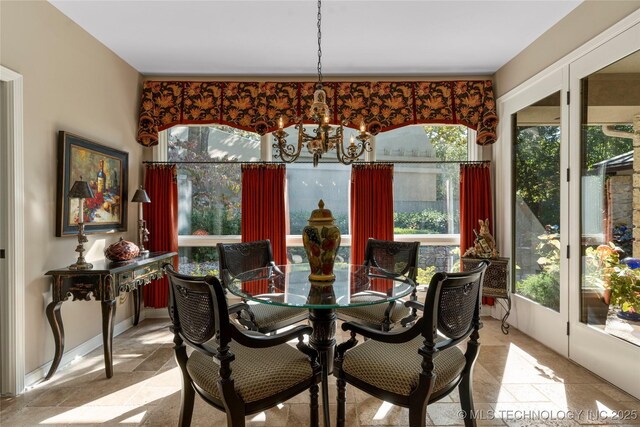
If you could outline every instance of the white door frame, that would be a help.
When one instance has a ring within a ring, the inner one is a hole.
[[[621,340],[596,331],[592,327],[580,323],[578,306],[579,266],[580,238],[579,221],[569,221],[568,227],[562,227],[564,237],[569,233],[569,241],[572,247],[569,268],[569,320],[570,324],[569,347],[569,358],[599,375],[640,399],[640,390],[634,376],[629,374],[629,367],[637,364],[637,349]],[[637,31],[637,27],[640,23],[640,8],[611,27],[518,86],[500,97],[497,101],[498,112],[502,123],[498,130],[498,141],[494,146],[493,158],[496,166],[496,183],[497,193],[506,197],[496,197],[496,223],[499,232],[497,235],[499,246],[506,253],[510,255],[510,245],[513,228],[510,211],[511,207],[511,141],[504,136],[504,122],[511,119],[504,109],[506,103],[557,70],[570,67],[570,80],[577,78],[575,65],[581,58],[599,50],[603,52],[612,48],[610,44],[602,49],[598,49],[615,38],[629,31]],[[576,150],[579,146],[579,120],[574,116],[580,103],[579,90],[572,90],[569,114],[570,153],[569,157],[570,175],[569,214],[579,218],[580,212],[580,196],[579,192],[580,170],[579,156]],[[601,352],[593,349],[606,349],[608,353],[607,357],[603,357]],[[608,63],[602,63],[599,67],[605,67]],[[568,81],[565,90],[570,86]]]
[[[0,352],[3,362],[1,393],[9,395],[18,395],[24,390],[25,370],[25,266],[24,227],[24,177],[23,104],[23,79],[22,75],[0,65],[0,81],[5,82],[7,90],[7,104],[2,106],[7,116],[7,124],[3,138],[7,143],[7,155],[0,167],[6,171],[7,218],[8,222],[6,255],[7,271],[7,283],[3,293],[6,297],[0,300],[2,319],[1,323],[3,330],[1,334]]]
[[[547,72],[509,96],[501,98],[498,102],[501,120],[500,125],[500,143],[494,153],[495,158],[497,183],[496,188],[500,188],[501,197],[496,197],[496,224],[503,224],[507,230],[513,230],[513,175],[512,170],[513,142],[512,115],[538,101],[556,92],[560,92],[561,106],[561,117],[560,121],[561,137],[560,160],[558,166],[561,172],[566,169],[568,162],[568,107],[564,101],[566,97],[565,87],[568,82],[567,66]],[[560,264],[560,311],[557,312],[512,292],[512,309],[508,322],[518,329],[548,346],[563,356],[568,357],[568,339],[565,326],[568,319],[568,303],[567,299],[568,265],[566,257],[566,245],[568,240],[567,223],[567,204],[568,200],[567,183],[563,178],[565,174],[560,172],[560,197],[561,201],[560,224],[561,237]],[[515,262],[512,247],[513,233],[500,233],[499,245],[504,255],[511,258],[511,264]]]
[[[573,221],[570,226],[571,246],[576,248],[572,257],[570,268],[570,295],[577,297],[571,298],[570,313],[571,330],[570,341],[570,358],[590,370],[640,399],[640,386],[638,376],[630,375],[629,368],[637,364],[640,353],[640,347],[608,334],[602,330],[581,322],[580,298],[581,285],[581,221]],[[574,218],[580,218],[581,213],[581,131],[581,99],[580,80],[595,72],[638,50],[640,46],[640,22],[583,57],[571,63],[570,67],[571,109],[570,151],[571,175],[571,202]]]

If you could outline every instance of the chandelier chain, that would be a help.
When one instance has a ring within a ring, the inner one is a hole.
[[[322,37],[321,28],[321,0],[318,0],[317,24],[318,32],[317,31],[318,46],[318,63],[317,67],[318,73],[318,82],[321,86],[322,82],[322,68],[321,59],[322,55],[321,42],[321,35]]]
[[[341,122],[336,126],[330,125],[331,113],[327,101],[327,94],[323,87],[322,65],[321,61],[322,55],[321,0],[317,0],[317,48],[318,60],[317,65],[318,79],[313,96],[313,102],[309,107],[309,116],[316,122],[317,126],[313,131],[308,133],[304,125],[304,116],[298,116],[296,127],[298,134],[295,142],[286,140],[289,135],[284,129],[285,120],[281,115],[279,121],[279,127],[273,134],[276,141],[271,146],[279,151],[276,156],[286,163],[292,163],[300,157],[303,147],[313,156],[313,164],[315,168],[323,155],[335,149],[337,159],[340,163],[348,165],[360,159],[365,152],[373,151],[370,142],[371,134],[367,133],[364,121],[360,125],[360,133],[356,135],[351,135],[349,143],[345,143],[343,130],[346,120]]]

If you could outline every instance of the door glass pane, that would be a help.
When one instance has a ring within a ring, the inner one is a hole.
[[[560,121],[560,91],[549,96],[513,114],[513,131],[514,205],[513,209],[515,226],[514,241],[515,290],[518,294],[556,311],[560,309],[560,229]]]
[[[640,164],[633,159],[640,156],[640,52],[637,52],[582,79],[581,140],[581,321],[599,328],[610,334],[640,346],[640,254],[640,229],[634,231],[634,224],[640,223]]]

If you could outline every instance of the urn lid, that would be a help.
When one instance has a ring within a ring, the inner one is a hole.
[[[318,204],[319,209],[313,210],[310,217],[308,221],[311,222],[333,222],[335,218],[332,215],[330,210],[324,208],[324,203],[322,199],[321,199]]]

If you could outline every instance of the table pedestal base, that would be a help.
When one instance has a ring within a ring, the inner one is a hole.
[[[336,320],[337,318],[335,309],[310,309],[309,319],[313,330],[309,343],[311,347],[318,351],[322,368],[322,396],[324,424],[325,427],[330,427],[328,386],[328,378],[329,374],[333,369],[333,361],[335,344]]]

